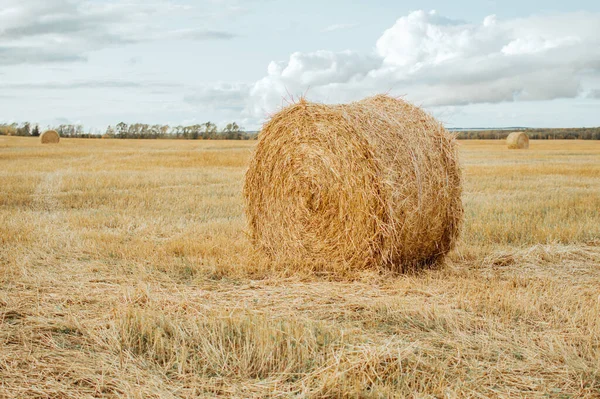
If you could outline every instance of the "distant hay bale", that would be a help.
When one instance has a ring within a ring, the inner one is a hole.
[[[40,139],[42,144],[58,143],[60,139],[59,133],[54,130],[49,130],[47,131],[46,131],[40,135]]]
[[[509,149],[529,149],[529,139],[525,132],[513,132],[508,135],[507,140],[507,144]]]
[[[397,271],[406,271],[436,263],[452,249],[457,239],[463,218],[461,174],[455,138],[435,119],[419,108],[402,100],[380,95],[354,103],[342,105],[327,105],[311,103],[304,100],[287,107],[273,116],[260,133],[256,151],[246,175],[244,190],[246,209],[252,239],[256,247],[274,261],[291,265],[303,265],[335,272],[385,267]]]

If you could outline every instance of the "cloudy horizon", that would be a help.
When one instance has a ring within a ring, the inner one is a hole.
[[[436,1],[399,5],[392,1],[344,3],[336,0],[327,5],[310,0],[301,5],[272,0],[181,0],[135,3],[118,0],[0,0],[0,123],[39,122],[42,126],[76,122],[98,132],[118,122],[179,125],[211,121],[221,125],[234,120],[250,131],[259,128],[268,115],[298,96],[306,95],[309,100],[328,103],[346,102],[383,92],[402,97],[426,108],[449,127],[569,127],[600,126],[600,5],[590,2],[546,2],[543,7],[509,1],[504,3],[459,1],[451,5]]]

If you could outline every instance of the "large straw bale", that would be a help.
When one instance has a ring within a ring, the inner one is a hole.
[[[507,140],[507,144],[509,149],[529,149],[529,139],[525,132],[513,132],[508,135]]]
[[[54,130],[47,130],[40,135],[40,139],[42,144],[46,144],[57,143],[60,141],[60,137],[58,133]]]
[[[457,239],[463,218],[461,176],[455,138],[445,130],[441,124],[421,109],[400,99],[380,95],[354,103],[342,105],[327,105],[311,103],[304,100],[283,109],[267,122],[260,133],[256,151],[246,175],[244,191],[247,215],[252,239],[258,249],[276,262],[310,267],[336,272],[385,267],[397,271],[405,271],[437,263],[452,249]]]

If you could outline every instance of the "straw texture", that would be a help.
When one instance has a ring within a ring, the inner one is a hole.
[[[523,132],[513,132],[508,135],[507,140],[507,144],[509,149],[529,149],[529,139],[527,135]]]
[[[40,139],[42,144],[57,143],[60,141],[60,137],[58,133],[54,130],[50,130],[46,131],[40,135]]]
[[[461,197],[461,176],[455,139],[432,117],[420,109],[402,100],[380,95],[346,105],[327,105],[310,103],[303,100],[280,111],[262,128],[256,151],[246,175],[244,191],[248,221],[252,239],[258,249],[276,262],[336,272],[369,268],[387,268],[396,271],[405,271],[436,263],[452,249],[458,236],[463,217]]]

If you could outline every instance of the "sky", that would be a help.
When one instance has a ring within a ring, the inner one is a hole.
[[[349,102],[380,93],[401,97],[427,109],[448,127],[567,127],[600,126],[600,1],[505,1],[484,0],[476,1],[308,0],[300,1],[266,0],[0,0],[0,123],[39,122],[43,127],[76,122],[97,133],[118,122],[179,125],[212,122],[220,126],[233,121],[254,131],[281,107],[303,95],[309,100],[326,103]]]

